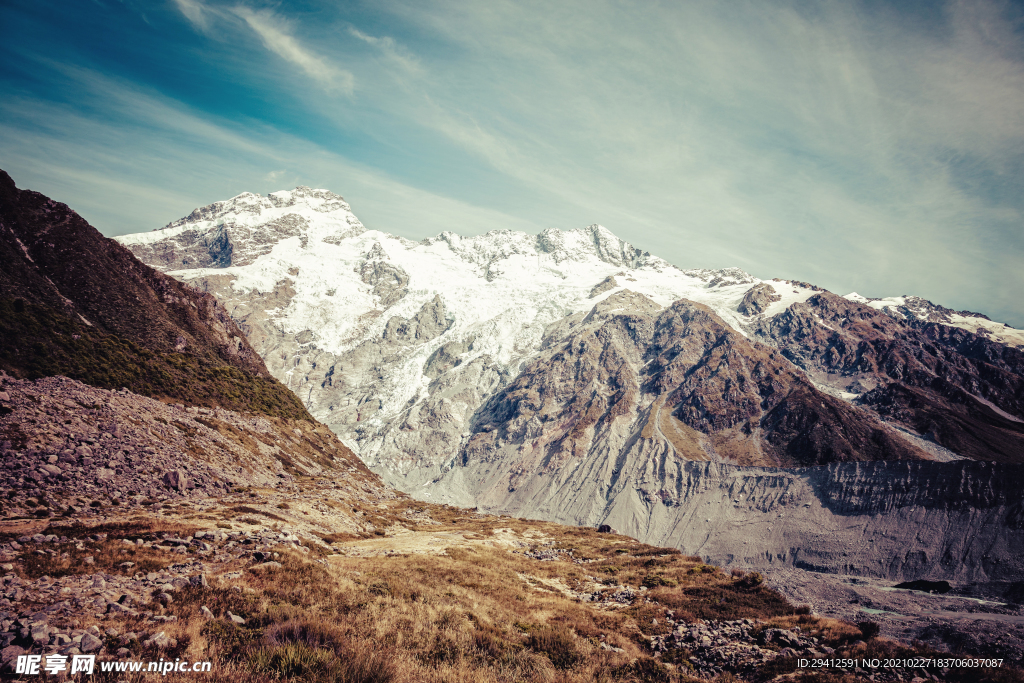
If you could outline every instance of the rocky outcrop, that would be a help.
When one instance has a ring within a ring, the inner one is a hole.
[[[231,265],[234,247],[225,226],[219,226],[211,231],[190,230],[182,233],[179,239],[173,242],[161,242],[151,245],[145,245],[133,251],[139,260],[164,270],[173,270],[195,268],[223,268]]]
[[[746,292],[738,307],[739,312],[747,316],[753,316],[763,313],[771,303],[776,302],[781,300],[781,296],[779,296],[773,286],[767,283],[756,285]]]
[[[610,275],[596,285],[591,290],[587,298],[594,298],[606,292],[619,287],[615,277]]]
[[[397,344],[406,344],[427,342],[438,337],[450,328],[453,321],[447,316],[444,304],[438,294],[432,300],[424,304],[416,314],[410,319],[395,316],[389,319],[383,334],[383,338],[386,343]]]
[[[387,308],[395,304],[403,298],[408,292],[409,275],[401,268],[390,263],[389,258],[382,248],[379,242],[376,242],[361,265],[359,271],[362,282],[372,286],[372,292],[381,307]]]
[[[734,268],[712,269],[690,269],[683,272],[687,275],[702,280],[707,289],[729,287],[739,285],[755,283],[758,280],[741,269],[733,267]]]
[[[808,372],[819,384],[833,388],[891,420],[964,457],[1007,462],[1024,462],[1024,352],[955,327],[932,323],[907,325],[871,307],[824,292],[789,307],[785,312],[758,324],[758,336],[778,348],[791,361]]]
[[[673,627],[669,634],[651,637],[651,647],[654,652],[669,652],[679,649],[689,654],[689,662],[694,672],[704,678],[716,677],[723,670],[733,671],[746,677],[756,678],[766,663],[778,658],[798,657],[821,660],[834,655],[835,649],[821,644],[819,640],[803,633],[798,625],[792,629],[765,628],[753,620],[748,619],[729,621],[700,621],[689,623],[682,619],[677,621],[670,618],[669,625]]]

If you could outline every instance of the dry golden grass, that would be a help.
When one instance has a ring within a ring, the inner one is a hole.
[[[146,573],[162,569],[181,560],[181,555],[157,549],[128,545],[122,541],[127,538],[156,541],[165,533],[177,536],[193,534],[197,527],[174,520],[149,520],[142,522],[126,522],[89,527],[80,525],[52,525],[38,532],[48,535],[52,534],[70,539],[68,543],[48,544],[42,546],[28,545],[18,555],[17,573],[24,578],[34,579],[44,576],[55,577],[102,572],[112,574],[133,575],[138,572]],[[108,537],[103,541],[88,540],[90,534],[106,533]],[[85,563],[88,556],[93,558],[93,564]],[[126,562],[134,563],[132,567],[121,567]],[[80,550],[76,541],[82,545]]]
[[[422,537],[455,539],[443,553],[324,557],[320,548],[276,547],[282,568],[248,569],[239,579],[180,589],[170,605],[151,604],[146,608],[180,618],[165,629],[179,644],[170,652],[137,654],[213,661],[213,674],[177,674],[178,680],[248,682],[278,680],[335,683],[463,682],[500,683],[524,682],[683,683],[689,680],[685,650],[659,655],[650,652],[648,637],[668,632],[670,610],[675,620],[760,618],[760,628],[798,626],[830,647],[848,649],[863,637],[857,626],[806,614],[763,585],[760,575],[735,571],[728,574],[674,550],[649,546],[627,537],[554,524],[480,515],[472,511],[400,499],[376,506],[359,506],[375,526],[402,531],[394,545],[411,534],[399,528],[423,530]],[[781,674],[795,680],[840,683],[843,678],[816,678],[795,671],[795,661],[781,657],[762,671],[764,679]],[[579,595],[620,591],[625,585],[639,597],[627,605],[580,600]],[[876,638],[860,648],[872,656],[896,656],[907,649]],[[324,539],[341,547],[368,543],[349,533],[322,534]],[[559,560],[542,562],[523,553],[538,549],[555,552]],[[247,620],[238,627],[224,618],[229,611]],[[217,619],[203,620],[200,607],[212,609]],[[149,534],[163,529],[147,521]]]
[[[711,616],[728,609],[748,617],[794,615],[794,607],[761,586],[718,571],[673,550],[649,546],[626,537],[546,523],[478,515],[471,511],[404,500],[364,511],[380,525],[436,532],[457,531],[468,541],[439,555],[416,554],[366,557],[331,556],[325,566],[312,554],[279,547],[283,567],[246,572],[235,584],[241,592],[225,584],[183,589],[171,605],[155,608],[180,617],[173,635],[186,645],[180,657],[213,660],[216,676],[204,680],[406,681],[543,682],[608,681],[683,681],[685,670],[651,656],[646,643],[653,619],[664,625],[666,612]],[[608,606],[578,600],[570,591],[617,590],[620,583],[644,595],[631,606]],[[557,552],[562,561],[538,561],[493,541],[511,535],[523,542]],[[244,628],[221,621],[201,622],[201,605],[222,617],[229,611],[246,619]],[[355,542],[351,534],[324,535],[329,542]],[[607,587],[593,581],[594,577],[613,579]],[[725,595],[729,607],[711,606]],[[623,652],[601,649],[602,642]]]

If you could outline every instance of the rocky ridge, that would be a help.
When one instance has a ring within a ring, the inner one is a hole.
[[[826,292],[794,304],[781,314],[759,322],[756,336],[777,348],[820,385],[840,396],[870,409],[931,442],[963,457],[1018,463],[1024,455],[1024,352],[961,329],[932,322],[919,322],[910,327],[873,308]]]
[[[844,296],[849,300],[875,308],[898,320],[913,323],[935,323],[966,330],[992,341],[1016,347],[1024,347],[1024,332],[1003,323],[992,320],[983,314],[969,311],[956,311],[931,302],[920,297],[906,295],[898,297],[868,298],[854,292]]]
[[[542,353],[477,413],[473,433],[462,452],[463,466],[472,460],[506,463],[499,468],[514,471],[507,488],[514,491],[522,480],[574,469],[603,458],[617,464],[651,457],[664,463],[709,460],[755,465],[812,465],[845,460],[928,459],[928,455],[910,446],[871,415],[819,391],[773,349],[751,341],[728,326],[707,307],[681,299],[664,310],[645,297],[624,290],[596,305],[588,315],[570,318],[550,331]],[[617,479],[612,469],[603,478],[614,486]]]

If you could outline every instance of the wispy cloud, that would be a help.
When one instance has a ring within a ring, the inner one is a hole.
[[[392,37],[386,36],[376,37],[363,32],[356,28],[351,26],[347,29],[352,36],[374,47],[400,68],[410,73],[418,73],[422,71],[422,67],[418,59],[410,52],[399,45]]]
[[[761,276],[794,278],[865,295],[915,294],[1024,325],[1024,270],[1024,117],[1024,41],[1019,31],[1024,11],[1003,0],[944,0],[940,2],[749,0],[646,4],[642,11],[614,0],[488,0],[384,0],[379,3],[272,3],[261,0],[176,0],[168,6],[206,37],[162,35],[158,53],[178,69],[154,69],[152,91],[140,68],[114,87],[65,68],[50,97],[30,98],[17,89],[0,97],[0,154],[30,164],[42,149],[54,168],[90,168],[127,184],[152,178],[154,207],[176,192],[198,194],[188,207],[245,190],[268,191],[283,183],[319,184],[359,198],[353,203],[367,224],[418,238],[442,228],[471,233],[495,227],[572,227],[600,221],[631,242],[682,266],[742,266]],[[66,91],[68,81],[104,96],[75,102]],[[160,77],[179,100],[160,97]],[[113,191],[97,186],[95,203]]]
[[[376,228],[415,239],[459,226],[476,233],[494,229],[540,230],[541,226],[498,211],[481,207],[409,186],[375,169],[355,163],[323,147],[256,122],[245,125],[206,116],[173,99],[81,67],[42,61],[36,63],[39,73],[55,70],[73,77],[75,107],[26,97],[0,99],[0,157],[20,187],[41,191],[71,206],[108,236],[150,230],[189,213],[195,207],[248,191],[266,193],[301,184],[344,192],[361,218]]]
[[[204,32],[209,28],[208,8],[200,2],[196,0],[174,0],[175,4],[179,10],[194,27]]]
[[[298,67],[308,76],[328,90],[338,90],[350,95],[353,91],[355,79],[352,73],[331,63],[327,58],[318,55],[306,47],[296,38],[288,32],[288,22],[280,16],[268,10],[255,11],[245,6],[236,6],[232,11],[245,22],[261,39],[265,47],[283,59]]]

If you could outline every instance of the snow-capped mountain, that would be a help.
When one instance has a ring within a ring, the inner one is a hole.
[[[885,339],[902,339],[896,347],[876,350],[884,365],[915,358],[923,377],[950,362],[971,368],[953,383],[1013,418],[1019,412],[1002,385],[989,391],[971,378],[985,374],[962,355],[970,344],[1004,343],[975,352],[989,361],[1017,339],[1017,331],[970,314],[953,312],[915,298],[868,300],[851,293],[845,300],[804,282],[758,279],[739,269],[682,270],[627,243],[599,225],[567,231],[548,230],[536,235],[501,230],[467,238],[448,231],[418,243],[364,227],[340,195],[302,187],[262,197],[249,193],[202,208],[160,230],[118,238],[141,259],[219,297],[274,374],[299,395],[312,414],[344,438],[368,464],[402,489],[418,491],[443,475],[442,493],[471,503],[490,469],[522,467],[522,463],[487,460],[511,457],[507,439],[482,448],[481,430],[497,429],[494,407],[527,369],[537,386],[568,387],[543,373],[568,371],[558,351],[617,328],[616,315],[646,329],[670,329],[719,343],[692,347],[693,363],[708,363],[720,351],[732,360],[728,372],[713,374],[688,396],[649,388],[664,380],[645,354],[665,353],[636,328],[630,334],[633,372],[648,379],[621,382],[604,356],[588,359],[605,379],[588,405],[617,405],[629,422],[611,440],[591,433],[593,448],[610,448],[609,463],[643,429],[659,399],[655,435],[662,446],[644,451],[646,457],[665,456],[769,464],[824,462],[834,459],[963,458],[931,437],[927,421],[953,404],[941,396],[930,413],[911,418],[890,405],[899,429],[880,423],[874,407],[841,405],[865,402],[869,393],[909,379],[898,368],[882,371],[855,349],[871,335],[846,321],[881,315],[871,329],[887,329]],[[523,421],[517,440],[547,438],[589,409],[571,402],[558,404],[559,424],[516,408]],[[979,327],[986,337],[965,333],[956,349],[919,363],[935,344],[907,325],[936,325],[945,329]],[[852,445],[842,452],[793,443],[796,415],[838,431],[828,438]],[[736,419],[711,392],[731,397],[738,385],[747,396],[750,414]],[[707,313],[668,312],[681,298],[706,308]],[[858,367],[835,370],[832,358],[847,359],[851,343]],[[609,398],[627,384],[635,395],[626,405]],[[688,435],[685,449],[666,435],[666,425]],[[769,367],[790,379],[765,383],[761,374]],[[468,482],[459,476],[475,458],[478,477]],[[1018,357],[1011,355],[1004,372],[1016,378]],[[738,357],[760,357],[759,371]],[[1001,452],[1016,453],[1016,435]],[[779,403],[782,390],[800,400]]]
[[[879,298],[868,298],[854,292],[844,297],[852,301],[865,304],[883,312],[898,320],[917,322],[932,322],[968,330],[981,336],[1006,345],[1020,347],[1024,346],[1024,330],[1019,330],[1000,322],[993,321],[983,314],[966,311],[955,311],[915,296],[906,296]]]
[[[539,350],[546,327],[570,315],[587,311],[604,298],[628,288],[663,306],[683,297],[708,305],[737,330],[746,329],[748,317],[737,310],[748,289],[763,282],[738,269],[684,271],[633,247],[599,225],[569,231],[547,230],[536,236],[503,230],[469,238],[446,232],[418,243],[364,227],[339,195],[302,187],[264,197],[249,193],[202,208],[160,230],[117,238],[143,261],[217,295],[247,332],[273,372],[302,398],[313,414],[351,442],[370,465],[404,475],[420,467],[429,478],[452,461],[474,411],[493,391],[508,383]],[[761,313],[770,315],[815,293],[809,285],[768,282],[779,292]],[[412,424],[427,426],[431,436],[409,437]]]

